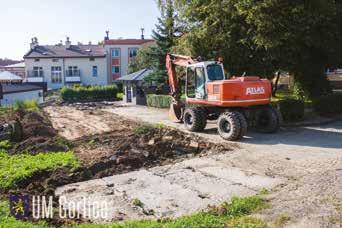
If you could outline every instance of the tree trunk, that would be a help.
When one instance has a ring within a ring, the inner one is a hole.
[[[278,89],[278,85],[281,73],[280,75],[280,71],[279,71],[277,72],[276,73],[276,80],[274,86],[273,84],[272,96],[275,97],[276,97],[276,93]]]

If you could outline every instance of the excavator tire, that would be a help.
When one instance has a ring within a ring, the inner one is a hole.
[[[239,119],[241,128],[239,136],[239,139],[243,138],[247,133],[248,129],[248,123],[246,117],[240,112],[236,112],[237,115]]]
[[[183,117],[183,121],[186,128],[187,129],[192,132],[199,132],[204,130],[206,126],[207,122],[205,113],[201,108],[195,107],[191,108],[187,108],[184,113]]]
[[[239,139],[241,136],[241,132],[240,113],[235,111],[228,111],[230,112],[225,112],[221,114],[219,118],[217,123],[218,125],[218,132],[221,137],[226,140],[234,141]]]
[[[280,114],[275,108],[270,105],[259,110],[256,116],[256,125],[255,127],[258,132],[265,133],[274,133],[278,131],[280,127],[281,122],[281,118],[282,119]]]

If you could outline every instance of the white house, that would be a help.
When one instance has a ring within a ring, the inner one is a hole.
[[[0,105],[3,106],[10,106],[14,104],[18,101],[32,100],[36,100],[38,103],[42,103],[44,100],[44,87],[42,86],[26,83],[16,83],[14,84],[0,84]]]
[[[58,89],[66,85],[77,83],[88,85],[105,85],[111,82],[108,76],[107,69],[106,51],[103,45],[86,45],[80,44],[76,45],[72,45],[68,37],[64,45],[62,43],[55,45],[39,45],[37,38],[33,38],[32,41],[30,50],[24,57],[25,62],[26,78],[27,82],[47,82],[48,88],[51,89]]]
[[[108,73],[108,77],[113,81],[119,78],[119,77],[127,75],[128,67],[130,61],[136,56],[139,49],[145,46],[153,44],[155,41],[151,39],[144,39],[144,35],[142,34],[140,39],[109,39],[108,32],[107,30],[107,35],[104,41],[104,46],[106,50],[107,55]]]

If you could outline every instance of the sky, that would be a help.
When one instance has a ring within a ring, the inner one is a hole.
[[[37,36],[39,44],[57,44],[61,40],[65,41],[68,35],[73,43],[81,42],[86,44],[90,41],[96,43],[103,40],[106,30],[110,31],[110,38],[140,38],[141,33],[140,28],[145,27],[145,38],[150,38],[159,13],[155,0],[0,0],[0,58],[8,58],[17,60],[21,60],[26,52],[29,51],[31,38]]]

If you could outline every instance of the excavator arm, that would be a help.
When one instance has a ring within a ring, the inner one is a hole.
[[[175,68],[176,66],[180,66],[187,67],[187,66],[196,62],[195,60],[188,56],[179,55],[167,54],[166,59],[166,67],[168,75],[170,89],[171,91],[170,95],[172,96],[172,102],[170,108],[169,115],[170,119],[174,121],[175,122],[180,122],[182,118],[182,107],[185,105],[180,101],[181,93],[180,88],[179,81],[176,74],[176,70]]]

